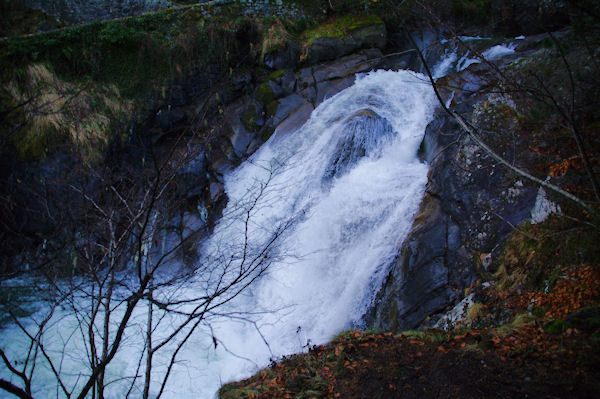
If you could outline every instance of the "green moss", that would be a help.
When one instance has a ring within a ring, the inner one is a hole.
[[[273,72],[267,77],[267,80],[274,80],[280,78],[284,75],[287,70],[288,69],[284,68]]]
[[[403,332],[399,335],[407,337],[411,339],[433,342],[434,343],[442,343],[450,341],[450,334],[448,333],[437,330],[424,331],[408,330]]]
[[[596,331],[600,328],[600,307],[596,306],[592,306],[583,308],[579,311],[573,314],[569,315],[568,319],[570,324],[575,328],[580,330],[587,331],[591,332]]]
[[[263,104],[267,105],[275,99],[275,95],[271,88],[269,87],[268,82],[268,81],[260,84],[257,89],[257,97],[259,101]]]
[[[534,225],[527,223],[518,227],[527,235],[517,231],[513,232],[507,241],[502,254],[499,258],[499,268],[495,276],[500,287],[509,288],[518,286],[535,290],[543,290],[552,289],[560,274],[560,266],[571,264],[575,262],[594,264],[600,257],[600,248],[597,244],[600,237],[599,232],[592,228],[583,227],[574,221],[558,216],[552,216],[542,223]],[[530,237],[537,237],[537,240]]]
[[[398,305],[396,300],[391,300],[385,307],[385,320],[389,325],[391,330],[393,331],[398,329],[398,320],[399,316]]]
[[[371,25],[384,24],[383,20],[378,15],[355,15],[349,14],[329,20],[303,33],[301,36],[304,46],[310,46],[317,38],[328,37],[339,38],[343,37],[354,30]]]
[[[257,124],[255,119],[256,115],[256,109],[254,105],[250,103],[250,105],[242,117],[242,122],[247,131],[254,132],[258,131],[259,127]]]
[[[547,311],[546,307],[533,305],[531,309],[531,314],[536,317],[543,317],[547,312]]]
[[[553,334],[561,334],[571,327],[571,324],[563,320],[554,320],[553,322],[549,323],[544,326],[544,330],[548,333]]]
[[[281,69],[274,72],[267,76],[266,80],[258,86],[256,95],[259,101],[263,104],[267,106],[276,99],[276,97],[273,91],[269,85],[269,81],[270,82],[281,77],[285,73],[286,69]]]
[[[266,111],[268,116],[272,118],[275,114],[279,106],[279,101],[275,100],[270,102],[269,102],[266,107]]]

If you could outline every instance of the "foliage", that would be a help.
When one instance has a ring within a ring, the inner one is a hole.
[[[576,265],[568,267],[559,267],[559,276],[553,283],[551,279],[543,291],[534,291],[521,294],[516,297],[516,306],[524,308],[533,304],[540,310],[536,312],[538,316],[561,319],[589,305],[597,302],[600,290],[600,271],[588,265]]]

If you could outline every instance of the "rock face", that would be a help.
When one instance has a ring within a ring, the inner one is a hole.
[[[359,112],[348,120],[344,129],[340,136],[334,152],[324,176],[327,181],[335,177],[339,177],[346,173],[349,167],[355,164],[362,158],[366,156],[374,158],[381,154],[376,153],[376,149],[383,148],[385,142],[390,142],[395,134],[392,126],[388,121],[370,110],[364,110]]]
[[[313,64],[338,58],[363,48],[384,48],[387,42],[387,33],[385,25],[382,23],[378,24],[369,25],[352,30],[342,37],[321,37],[317,38],[309,45],[305,49],[306,63]]]
[[[293,41],[289,41],[283,48],[265,54],[264,61],[265,65],[272,69],[281,69],[286,68],[295,67],[299,59],[301,51],[299,46]]]
[[[424,323],[432,324],[440,313],[462,298],[464,290],[475,278],[476,268],[488,266],[484,259],[497,254],[499,245],[517,224],[528,218],[535,201],[536,189],[511,175],[472,142],[461,130],[457,123],[443,111],[439,110],[433,122],[428,127],[421,147],[421,157],[431,166],[425,196],[410,233],[395,260],[370,312],[365,317],[366,325],[376,329],[396,331],[414,328]],[[492,77],[491,71],[485,66],[477,64],[443,82],[448,87],[477,86],[475,93],[458,90],[454,93],[445,92],[446,97],[453,96],[452,107],[482,130],[491,125],[494,114],[482,109],[491,105],[514,107],[509,98],[486,93],[486,85]],[[514,144],[512,120],[496,119],[494,131],[486,131],[485,141],[494,145],[504,157],[511,158],[510,146]]]

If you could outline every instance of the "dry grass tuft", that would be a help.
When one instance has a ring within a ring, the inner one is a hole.
[[[261,56],[261,60],[264,60],[265,55],[276,50],[284,48],[287,42],[291,40],[291,36],[279,18],[276,18],[271,26],[267,30],[264,38],[262,43]]]
[[[44,156],[52,145],[67,142],[87,160],[93,161],[98,158],[112,136],[111,128],[114,120],[121,120],[132,112],[132,103],[122,99],[118,90],[115,86],[80,85],[62,80],[49,68],[42,64],[35,64],[27,67],[25,74],[19,79],[13,79],[6,87],[16,104],[24,104],[22,108],[24,125],[14,140],[22,158],[39,158]]]

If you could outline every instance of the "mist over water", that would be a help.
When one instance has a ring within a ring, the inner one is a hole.
[[[278,357],[305,350],[308,344],[323,344],[344,328],[360,327],[361,317],[371,304],[389,266],[409,230],[422,197],[427,179],[427,166],[418,160],[417,151],[435,105],[434,91],[422,75],[406,71],[377,71],[357,77],[356,84],[327,100],[314,110],[309,121],[295,132],[276,132],[251,158],[225,178],[229,203],[212,236],[201,248],[204,264],[232,255],[237,260],[244,248],[247,256],[261,256],[271,262],[268,271],[242,294],[234,298],[210,317],[205,326],[196,331],[181,350],[163,396],[169,398],[212,398],[223,383],[247,377]],[[120,377],[135,374],[143,344],[143,334],[133,328],[127,330],[126,342],[107,370],[107,380],[117,380],[107,388],[109,398],[122,398],[127,391],[127,381],[118,381]],[[78,362],[85,362],[85,344],[77,333],[68,334],[67,330],[76,331],[77,321],[65,314],[57,314],[56,331],[45,340],[47,345],[63,346],[68,335],[69,354],[83,351],[81,356],[71,355],[64,361],[65,373],[77,374]],[[15,353],[26,342],[16,328],[3,331],[0,344],[5,347],[9,339]],[[40,366],[36,372],[38,385],[47,380],[50,392],[38,391],[40,397],[56,397],[55,385],[47,368]],[[190,286],[182,287],[176,295],[183,297],[205,289],[209,279],[204,272]],[[167,335],[171,324],[167,317],[158,324],[157,335]],[[154,373],[157,378],[166,371],[165,359],[157,358]],[[276,231],[278,242],[266,253],[261,252]],[[143,325],[145,308],[133,316]],[[213,337],[219,342],[215,349]],[[151,387],[157,392],[158,384]]]

